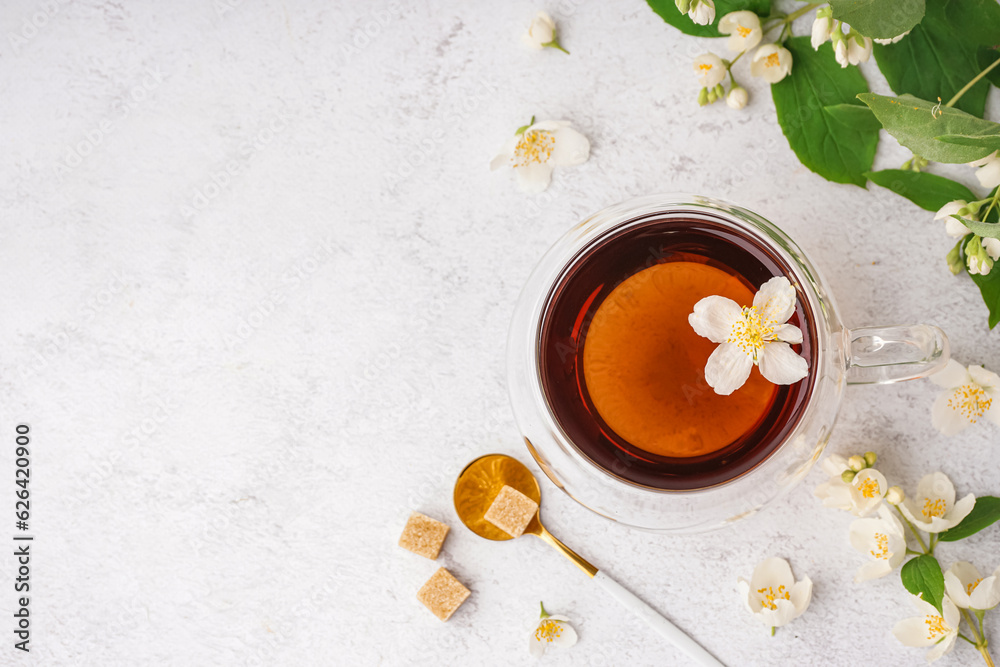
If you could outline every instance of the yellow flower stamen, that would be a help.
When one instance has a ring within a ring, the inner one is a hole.
[[[742,317],[734,324],[727,342],[737,344],[742,350],[756,361],[759,351],[763,349],[764,343],[771,340],[778,323],[765,317],[755,305],[754,307],[743,308]]]
[[[769,55],[765,58],[765,66],[772,67],[779,66],[780,62],[779,54],[776,52]]]
[[[512,160],[514,167],[523,167],[533,163],[539,164],[547,162],[550,158],[553,150],[555,141],[551,132],[539,130],[533,130],[523,133],[515,148]]]
[[[946,502],[942,499],[934,499],[926,498],[922,512],[923,516],[929,519],[935,517],[943,517],[946,512]]]
[[[563,629],[559,623],[552,620],[546,619],[540,623],[535,632],[535,637],[537,641],[541,641],[552,642],[562,634]]]
[[[713,69],[713,65],[708,63],[705,63],[697,65],[697,69],[701,70],[704,74],[712,70]]]
[[[966,384],[956,389],[947,404],[949,408],[959,412],[972,423],[976,423],[978,419],[984,416],[990,408],[992,403],[992,398],[988,397],[983,388],[976,384]]]
[[[888,548],[888,535],[880,533],[875,533],[874,537],[875,539],[877,550],[871,550],[870,552],[872,556],[878,559],[888,560],[893,555]]]
[[[981,582],[983,578],[981,578],[967,585],[967,595],[971,596],[973,592]]]
[[[745,38],[751,33],[751,29],[741,25],[736,26],[736,30],[741,37]]]
[[[757,592],[763,595],[765,599],[761,600],[761,607],[773,610],[777,609],[775,602],[776,599],[781,599],[790,600],[790,593],[785,590],[785,585],[780,585],[776,593],[772,587],[759,588]]]
[[[880,495],[880,488],[878,482],[872,478],[867,478],[858,485],[858,488],[864,498],[870,499]]]
[[[934,639],[939,636],[947,634],[951,629],[945,624],[943,617],[935,615],[927,615],[925,618],[925,622],[928,627],[928,639]]]

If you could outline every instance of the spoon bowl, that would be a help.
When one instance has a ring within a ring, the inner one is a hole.
[[[519,461],[509,456],[498,454],[490,454],[475,459],[463,469],[454,487],[454,505],[461,522],[476,534],[489,540],[502,541],[513,539],[510,535],[483,518],[493,500],[505,485],[512,487],[540,505],[541,497],[539,484],[529,469]],[[537,512],[524,532],[538,535],[542,529]]]

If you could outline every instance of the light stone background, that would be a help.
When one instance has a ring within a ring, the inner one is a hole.
[[[18,656],[12,648],[12,549],[1,549],[0,664],[99,665],[281,664],[286,665],[524,665],[538,602],[575,620],[581,641],[571,652],[545,658],[552,665],[683,665],[681,654],[631,619],[566,561],[533,537],[495,545],[461,528],[450,504],[451,483],[465,462],[485,452],[506,452],[528,461],[507,405],[504,362],[506,327],[520,287],[539,256],[562,232],[591,212],[639,194],[675,189],[724,197],[764,214],[794,236],[826,273],[849,325],[930,321],[949,331],[957,359],[1000,368],[997,338],[972,282],[949,276],[943,257],[951,245],[939,222],[888,191],[830,184],[798,164],[776,124],[769,92],[744,74],[753,101],[743,112],[696,105],[690,58],[725,43],[680,36],[639,1],[335,3],[306,1],[52,2],[17,0],[0,11],[0,440],[4,533],[13,533],[13,427],[22,420],[32,426],[32,653]],[[862,559],[846,542],[849,515],[822,508],[810,493],[823,476],[819,470],[773,510],[724,532],[681,539],[630,531],[589,513],[543,479],[544,517],[551,530],[674,620],[729,665],[923,664],[922,650],[902,648],[889,632],[912,609],[896,576],[859,586],[851,580]],[[831,447],[841,453],[876,449],[888,477],[912,489],[922,474],[939,468],[955,478],[960,493],[1000,493],[996,428],[985,424],[947,440],[929,424],[935,387],[915,381],[895,387],[851,387]],[[592,157],[583,167],[558,171],[546,195],[522,195],[508,173],[489,173],[493,150],[532,115],[571,120],[592,139]],[[772,638],[744,610],[733,587],[761,558],[783,555],[816,585],[808,613]],[[417,604],[415,591],[440,564],[450,568],[474,593],[447,625]],[[411,509],[442,518],[454,528],[436,564],[395,545]],[[569,55],[522,49],[518,38],[535,10],[545,7],[558,19]],[[942,558],[996,567],[999,530],[939,549]],[[895,167],[909,155],[886,137],[876,166]],[[975,664],[979,657],[964,644],[939,665]],[[871,68],[863,68],[876,91],[887,89]],[[950,171],[973,184],[971,169]]]

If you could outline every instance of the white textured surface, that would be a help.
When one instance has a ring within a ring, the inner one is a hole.
[[[692,190],[739,202],[785,227],[825,270],[849,325],[931,320],[949,331],[957,359],[1000,368],[1000,350],[974,286],[949,275],[942,258],[951,244],[930,216],[887,191],[829,184],[797,163],[776,125],[768,91],[753,83],[746,111],[697,107],[689,62],[709,42],[678,35],[639,1],[549,4],[572,56],[522,50],[518,37],[538,5],[523,1],[483,3],[211,2],[5,2],[0,21],[0,313],[0,498],[12,524],[13,424],[27,420],[33,427],[34,634],[30,659],[11,650],[12,556],[0,559],[0,664],[520,664],[539,601],[577,621],[580,644],[550,664],[676,665],[678,653],[625,616],[575,569],[533,537],[494,545],[460,527],[450,505],[451,482],[467,459],[498,450],[528,460],[508,410],[502,361],[507,321],[521,284],[545,247],[586,214],[639,193]],[[728,532],[681,539],[629,532],[587,512],[544,481],[544,517],[551,530],[685,628],[730,665],[922,664],[922,651],[900,647],[889,630],[911,610],[896,577],[858,586],[850,581],[860,558],[845,541],[849,516],[821,508],[810,492],[822,475],[816,470],[784,504]],[[887,475],[912,489],[922,473],[941,468],[958,481],[959,492],[998,493],[997,429],[983,425],[949,441],[930,428],[933,386],[921,383],[850,389],[832,445],[835,451],[879,450]],[[592,159],[580,168],[558,172],[548,194],[528,198],[486,166],[496,147],[532,115],[573,120],[593,141]],[[772,638],[754,624],[734,594],[735,578],[767,555],[785,556],[816,584],[808,614]],[[414,593],[440,563],[474,590],[467,604],[445,625],[418,605]],[[416,508],[453,525],[438,564],[394,546],[407,515]],[[996,530],[939,551],[993,569],[999,544]],[[876,165],[895,167],[907,153],[886,140]],[[941,665],[973,664],[979,656],[961,645]],[[211,179],[228,166],[237,174],[217,189]]]

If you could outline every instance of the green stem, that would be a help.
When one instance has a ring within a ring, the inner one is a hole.
[[[973,86],[988,73],[1000,64],[1000,59],[998,59],[982,71],[954,95],[945,105],[945,107],[951,107]]]
[[[966,609],[959,608],[959,611],[968,624],[972,635],[975,641],[973,643],[978,647],[982,642],[981,636],[977,631],[976,624],[971,613]]]
[[[976,646],[976,642],[973,641],[964,635],[960,632],[959,631],[958,636],[958,637],[966,641],[974,646]]]
[[[915,527],[913,525],[899,509],[898,505],[894,507],[904,523],[912,532],[923,550],[922,554],[932,554],[934,551],[928,549],[922,538]]]
[[[785,17],[784,22],[789,23],[811,11],[821,5],[828,4],[825,2],[816,2],[812,3],[807,3],[806,5]]]
[[[985,221],[987,217],[995,206],[996,206],[1000,197],[1000,189],[999,187],[993,195],[989,205],[986,210],[981,219]],[[996,61],[1000,63],[1000,60]]]
[[[783,17],[773,17],[773,19],[779,22],[763,28],[763,32],[767,32],[776,27],[780,26],[786,26],[798,18],[818,7],[828,3],[824,2],[816,2],[814,3],[808,3],[804,6],[794,12]],[[766,21],[766,22],[771,20],[770,16]]]
[[[545,43],[541,45],[542,47],[553,48],[557,49],[563,52],[568,55],[571,53],[566,50],[559,42],[554,39],[552,41]]]

